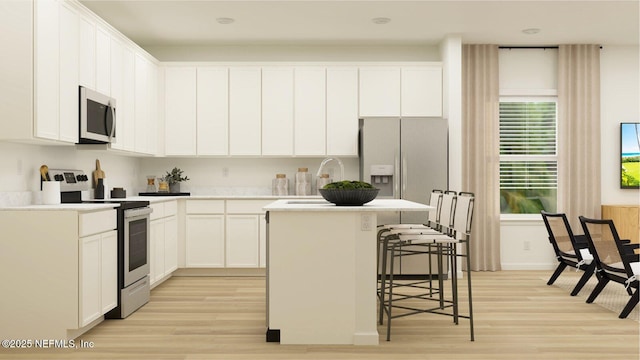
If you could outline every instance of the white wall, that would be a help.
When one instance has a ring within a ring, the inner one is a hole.
[[[365,62],[378,61],[440,61],[440,55],[437,46],[274,46],[255,46],[146,46],[145,50],[161,61],[258,61],[262,62],[277,61],[361,61]]]
[[[90,177],[95,169],[96,158],[100,160],[101,168],[105,171],[106,181],[108,188],[123,187],[129,192],[136,185],[140,160],[132,157],[125,157],[104,151],[96,151],[76,150],[74,146],[51,146],[31,145],[6,142],[0,142],[0,169],[0,194],[4,194],[0,199],[7,197],[7,193],[19,193],[34,192],[34,201],[40,189],[40,176],[39,169],[41,165],[46,165],[50,168],[83,170]]]
[[[601,52],[601,157],[602,165],[601,180],[602,186],[601,191],[603,204],[614,205],[627,205],[640,204],[640,189],[620,189],[620,130],[619,123],[624,122],[640,122],[640,77],[639,73],[640,65],[639,56],[640,48],[636,46],[604,46]]]
[[[190,179],[181,185],[181,191],[190,192],[194,195],[210,194],[231,195],[254,194],[271,195],[271,182],[277,173],[284,173],[289,180],[290,188],[289,195],[294,195],[293,185],[295,173],[299,167],[307,167],[314,181],[322,158],[198,158],[194,159],[176,158],[151,158],[142,160],[139,172],[141,181],[146,179],[146,175],[163,175],[175,166],[180,167]],[[345,173],[345,179],[356,181],[359,177],[359,167],[358,158],[340,158],[344,165]],[[340,172],[336,162],[330,162],[325,169],[335,180],[339,180]]]

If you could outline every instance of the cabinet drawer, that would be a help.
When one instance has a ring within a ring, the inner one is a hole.
[[[168,217],[177,214],[177,201],[169,201],[164,203],[164,216]]]
[[[227,200],[227,213],[232,214],[261,214],[265,212],[261,209],[265,206],[273,202],[275,200]]]
[[[148,206],[153,210],[150,216],[150,220],[153,220],[161,218],[165,216],[165,203],[153,203]]]
[[[107,231],[117,229],[117,224],[116,209],[111,210],[101,211],[86,213],[81,213],[79,216],[79,237],[82,237]]]
[[[223,214],[225,210],[224,204],[224,200],[186,200],[186,214]]]

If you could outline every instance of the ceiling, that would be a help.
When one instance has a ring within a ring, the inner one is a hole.
[[[290,1],[144,0],[140,1],[122,0],[79,0],[86,6],[142,47],[153,46],[290,45],[436,45],[448,34],[461,35],[463,43],[490,43],[502,45],[529,45],[534,46],[576,43],[589,43],[615,45],[637,45],[639,41],[639,1],[477,1],[428,1],[310,1],[304,0]],[[373,24],[372,18],[387,17],[391,21],[383,25]],[[235,19],[232,24],[221,25],[215,20],[222,17]],[[540,33],[528,35],[521,31],[530,28],[538,28]]]

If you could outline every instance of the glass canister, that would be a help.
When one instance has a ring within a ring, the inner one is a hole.
[[[326,185],[332,182],[332,180],[329,176],[329,174],[321,174],[319,178],[318,176],[317,183],[317,189],[321,189]]]
[[[298,196],[306,196],[311,195],[311,186],[312,184],[311,175],[308,171],[308,168],[298,168],[298,173],[297,171],[295,180],[296,194]]]
[[[289,195],[289,184],[288,179],[287,179],[285,174],[276,174],[276,178],[272,180],[272,195],[281,196],[285,196]]]
[[[155,181],[156,180],[156,176],[152,175],[148,175],[147,178],[147,185],[146,192],[157,192]]]

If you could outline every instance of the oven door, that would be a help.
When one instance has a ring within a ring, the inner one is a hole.
[[[149,260],[150,260],[150,214],[153,210],[147,206],[143,208],[130,209],[124,211],[124,237],[123,241],[124,253],[124,287],[128,286],[140,279],[149,274],[150,268]]]

